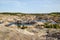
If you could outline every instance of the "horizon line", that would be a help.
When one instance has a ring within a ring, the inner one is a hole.
[[[28,13],[28,12],[0,12],[0,13]],[[55,12],[31,12],[31,13],[55,13]],[[30,13],[30,12],[29,12]],[[59,13],[59,12],[58,12]]]

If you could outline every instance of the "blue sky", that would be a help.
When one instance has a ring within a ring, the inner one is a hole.
[[[19,12],[32,13],[42,13],[55,12],[60,12],[60,0],[0,0],[0,12]]]

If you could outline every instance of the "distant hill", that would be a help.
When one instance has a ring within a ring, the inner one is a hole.
[[[47,15],[57,14],[55,15],[59,14],[60,16],[60,12],[56,12],[46,13],[25,13],[15,12],[17,13],[9,12],[4,12],[0,13],[1,14],[6,14],[15,15],[19,14],[28,15],[44,15],[49,14]]]

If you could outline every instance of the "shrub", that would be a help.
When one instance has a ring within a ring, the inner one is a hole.
[[[50,25],[47,23],[45,23],[44,27],[47,28],[56,28],[56,29],[60,28],[59,24],[50,24]]]

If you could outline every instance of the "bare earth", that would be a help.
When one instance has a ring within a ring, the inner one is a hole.
[[[36,16],[26,15],[25,16],[18,15],[17,17],[16,15],[3,15],[3,14],[0,14],[0,40],[60,40],[60,29],[48,29],[43,27],[43,26],[38,26],[36,27],[36,25],[40,24],[39,25],[44,25],[44,23],[43,22],[37,22],[32,26],[31,24],[30,26],[27,26],[27,28],[26,29],[22,29],[17,27],[17,25],[13,24],[16,23],[17,19],[18,21],[22,22],[22,23],[25,22],[29,20],[29,22],[33,20],[37,20]],[[9,23],[10,25],[8,25]],[[12,22],[14,22],[12,23]],[[11,24],[10,24],[11,23]],[[12,25],[11,24],[12,24]],[[25,25],[26,26],[26,25]],[[22,26],[21,27],[22,27]]]

